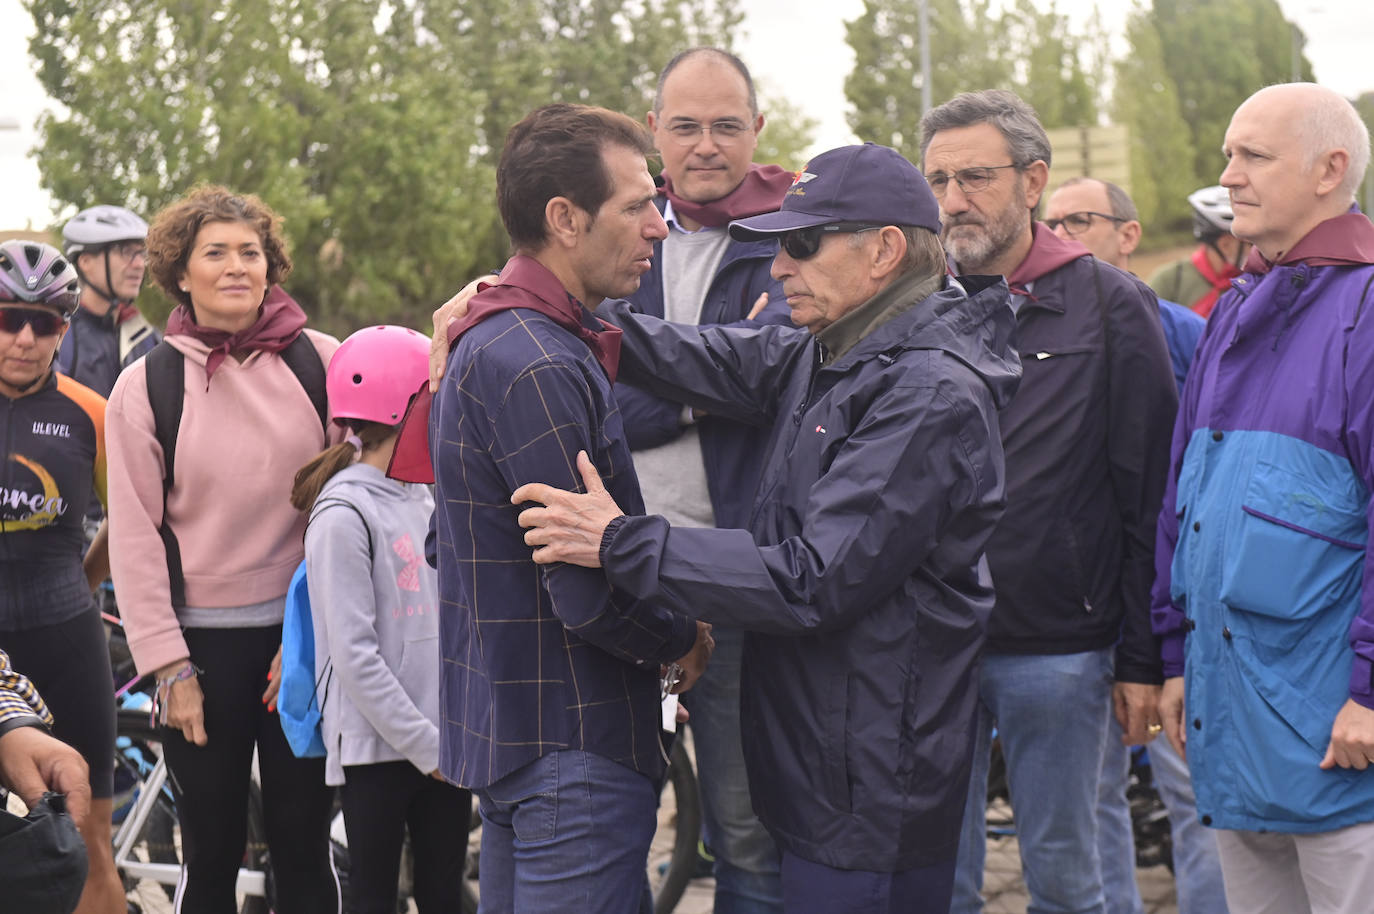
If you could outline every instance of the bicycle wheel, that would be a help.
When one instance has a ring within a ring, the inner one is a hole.
[[[692,877],[697,864],[697,847],[701,832],[701,810],[699,789],[695,772],[683,735],[678,735],[669,754],[669,765],[664,794],[660,801],[659,826],[651,846],[649,862],[650,883],[653,890],[655,914],[670,914],[676,906]],[[666,801],[671,790],[671,803]]]
[[[181,870],[180,833],[173,793],[165,777],[157,734],[144,711],[118,710],[116,768],[135,779],[126,804],[118,804],[115,838],[117,866],[124,881],[130,914],[170,914]],[[270,914],[271,881],[267,855],[260,786],[250,782],[247,822],[247,838],[243,867],[250,874],[263,873],[266,896],[240,892],[238,896],[239,914]],[[154,791],[152,800],[137,802],[149,790]],[[127,841],[127,851],[121,855],[120,848]]]

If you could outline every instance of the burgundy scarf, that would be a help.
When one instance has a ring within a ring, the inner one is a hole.
[[[1305,263],[1315,266],[1374,264],[1374,226],[1366,215],[1353,206],[1349,212],[1323,222],[1314,228],[1276,261],[1270,262],[1253,246],[1245,263],[1244,272],[1266,274],[1275,266]]]
[[[306,323],[306,315],[297,303],[278,286],[273,285],[260,306],[257,320],[249,327],[233,333],[219,329],[204,327],[196,322],[191,308],[183,304],[174,309],[167,320],[166,335],[188,335],[209,347],[206,363],[207,385],[215,370],[231,352],[243,350],[277,353],[283,350],[299,335]]]
[[[1042,223],[1032,222],[1032,247],[1023,260],[1007,278],[1009,289],[1014,294],[1023,296],[1033,301],[1037,299],[1025,287],[1044,276],[1070,262],[1091,253],[1078,241],[1062,239]]]
[[[680,213],[704,226],[713,228],[723,226],[734,220],[776,211],[781,208],[784,195],[794,182],[795,174],[775,165],[762,166],[752,163],[743,181],[730,193],[719,199],[702,203],[685,200],[675,192],[670,177],[662,175],[659,193],[667,197],[676,213]]]
[[[517,255],[510,260],[502,271],[498,285],[481,284],[465,315],[450,322],[447,333],[450,351],[462,334],[490,316],[510,309],[527,309],[537,311],[583,341],[592,352],[613,384],[617,373],[621,340],[621,330],[596,318],[569,294],[552,272],[532,257]],[[435,482],[428,438],[432,397],[426,381],[412,398],[401,423],[395,448],[387,469],[387,476],[401,481],[431,483]]]

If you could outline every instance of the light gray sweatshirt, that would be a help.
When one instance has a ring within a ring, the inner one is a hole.
[[[407,760],[427,775],[438,767],[439,665],[437,575],[424,559],[424,542],[434,502],[427,486],[400,484],[367,464],[352,464],[328,480],[314,506],[304,542],[316,648],[316,671],[321,674],[332,659],[332,673],[325,674],[318,685],[326,758],[326,783],[336,786],[344,782],[343,766]]]

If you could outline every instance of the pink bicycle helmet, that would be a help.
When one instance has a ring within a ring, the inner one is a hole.
[[[80,285],[75,267],[55,248],[45,243],[21,240],[0,241],[0,301],[41,304],[57,308],[68,319],[78,306],[80,298]]]
[[[350,335],[340,346],[330,361],[326,377],[326,388],[333,419],[358,419],[394,426],[401,421],[411,397],[428,378],[430,339],[424,335],[409,328],[391,325],[365,327]]]

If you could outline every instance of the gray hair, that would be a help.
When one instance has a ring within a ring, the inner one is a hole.
[[[921,120],[921,157],[923,162],[930,141],[938,131],[989,123],[999,131],[1006,141],[1014,165],[1023,168],[1038,160],[1050,165],[1052,152],[1050,141],[1033,108],[1011,91],[994,89],[963,93],[928,112]]]
[[[696,57],[707,57],[719,63],[732,67],[743,79],[747,90],[748,100],[751,116],[756,117],[759,112],[755,87],[750,71],[739,57],[723,49],[706,46],[700,46],[687,49],[677,54],[667,63],[659,74],[654,97],[652,110],[656,117],[661,113],[665,83],[671,72],[681,64]]]
[[[937,234],[926,228],[917,226],[897,226],[906,239],[906,252],[899,268],[899,275],[917,274],[925,278],[941,275],[947,273],[947,254]],[[866,242],[862,233],[849,234],[849,247],[856,250]]]
[[[1138,211],[1130,196],[1117,184],[1102,179],[1086,176],[1076,176],[1063,181],[1056,190],[1068,187],[1091,183],[1095,183],[1102,186],[1108,198],[1110,213],[1114,218],[1124,221],[1139,221]]]

